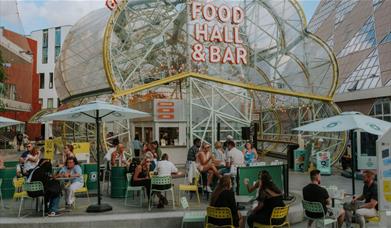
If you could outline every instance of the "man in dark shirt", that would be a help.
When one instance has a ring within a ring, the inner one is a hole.
[[[357,223],[361,226],[359,227],[364,227],[365,223],[365,218],[373,217],[377,216],[378,204],[378,200],[377,183],[374,181],[375,175],[372,171],[367,170],[363,172],[363,179],[364,183],[363,192],[358,198],[354,196],[351,203],[355,205],[356,211]],[[351,223],[352,214],[350,211],[347,215],[347,223]]]
[[[303,199],[310,202],[319,202],[322,204],[325,215],[329,215],[327,205],[330,205],[330,198],[328,193],[327,190],[320,186],[320,182],[321,178],[319,170],[311,170],[310,175],[311,183],[304,187],[303,190]],[[344,214],[345,214],[343,209],[341,209],[338,213],[338,227],[342,227],[342,225],[344,221]],[[323,213],[313,213],[305,211],[306,215],[311,218],[319,218],[323,217]],[[309,220],[308,223],[309,228],[314,220]]]
[[[187,161],[189,162],[196,161],[196,155],[198,152],[201,145],[201,140],[198,138],[197,138],[193,140],[193,146],[189,149],[187,157]]]

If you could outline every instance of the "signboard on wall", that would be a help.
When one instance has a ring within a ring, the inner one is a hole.
[[[376,141],[376,145],[378,164],[378,170],[377,168],[378,176],[377,174],[378,182],[378,190],[379,210],[391,210],[391,129]]]
[[[83,142],[79,143],[74,143],[72,144],[74,148],[73,154],[74,153],[78,161],[80,161],[84,162],[89,163],[90,157],[90,143],[86,142]]]
[[[155,99],[154,102],[154,111],[153,109],[154,117],[154,121],[161,122],[174,122],[185,121],[184,106],[184,102],[183,100],[171,99]]]
[[[357,135],[356,139],[357,145],[357,168],[360,170],[373,170],[377,169],[376,145],[376,141],[378,137],[379,136],[375,135],[357,130]]]

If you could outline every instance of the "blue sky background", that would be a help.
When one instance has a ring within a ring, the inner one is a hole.
[[[0,0],[0,25],[22,34],[30,34],[32,31],[50,27],[55,27],[63,25],[71,25],[91,11],[100,8],[105,7],[105,0],[16,0]],[[299,0],[304,10],[308,23],[320,0]]]

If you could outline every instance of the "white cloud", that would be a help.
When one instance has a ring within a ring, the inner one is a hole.
[[[105,0],[47,0],[43,1],[35,0],[21,0],[17,2],[20,15],[24,28],[26,34],[30,34],[31,31],[49,27],[53,27],[65,25],[72,25],[76,23],[79,19],[86,15],[90,12],[97,9],[105,7]]]

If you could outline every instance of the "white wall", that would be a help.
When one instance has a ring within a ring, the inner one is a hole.
[[[53,73],[54,78],[55,58],[55,27],[47,28],[48,32],[48,59],[47,63],[43,64],[42,61],[42,55],[43,33],[44,29],[33,31],[30,36],[37,41],[37,73],[39,78],[41,73],[45,73],[44,89],[39,89],[39,98],[42,99],[42,109],[46,109],[48,106],[48,99],[51,98],[53,99],[53,108],[58,108],[58,96],[55,88],[54,81],[55,81],[53,77],[53,84],[52,88],[49,88],[50,73]],[[68,25],[63,26],[58,26],[61,27],[61,48],[65,38],[72,26]],[[52,137],[52,128],[50,122],[45,125],[45,138]]]

